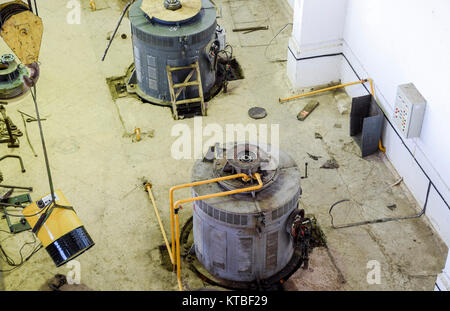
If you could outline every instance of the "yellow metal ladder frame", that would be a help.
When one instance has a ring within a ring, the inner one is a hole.
[[[201,108],[202,116],[206,116],[206,109],[204,99],[201,77],[198,60],[196,62],[190,65],[177,67],[172,67],[167,64],[167,70],[168,80],[171,98],[174,119],[177,120],[179,119],[177,107],[178,104],[187,104],[191,103],[200,102],[201,104]],[[185,88],[193,86],[198,86],[199,92],[199,97],[188,99],[181,100],[177,100],[180,95]],[[185,79],[184,82],[175,84],[173,82],[172,72],[187,69],[192,69]],[[192,81],[191,79],[195,72],[197,75],[197,79]],[[175,89],[178,89],[176,93],[175,94]]]

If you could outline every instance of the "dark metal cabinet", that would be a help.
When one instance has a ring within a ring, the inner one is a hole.
[[[350,116],[350,136],[352,136],[361,149],[361,156],[365,157],[374,153],[379,149],[379,141],[381,137],[384,117],[382,111],[375,100],[371,95],[358,97],[353,98]]]

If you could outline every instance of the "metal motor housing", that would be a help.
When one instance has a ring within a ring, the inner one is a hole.
[[[286,229],[289,216],[297,209],[301,193],[300,181],[301,174],[294,160],[287,154],[280,150],[278,162],[274,168],[269,170],[258,168],[263,178],[264,187],[258,192],[215,198],[194,202],[193,219],[193,226],[195,253],[198,260],[213,276],[226,280],[248,282],[266,279],[273,276],[282,270],[291,260],[294,250],[293,239]],[[229,169],[230,165],[242,168],[244,173],[250,167],[248,159],[241,158],[245,162],[243,166],[238,165],[240,155],[233,161],[215,159],[212,161],[198,160],[195,164],[192,171],[192,181],[199,181],[224,176],[224,170],[231,174],[237,172]],[[245,185],[239,186],[238,181],[231,183],[213,183],[193,187],[192,193],[194,197],[245,187]],[[263,154],[266,158],[270,152],[262,151],[262,146],[249,145],[256,148],[255,154]],[[224,149],[235,148],[240,144],[229,145]],[[265,150],[271,149],[268,145]]]
[[[22,64],[18,64],[13,54],[5,54],[0,57],[0,65],[4,68],[0,68],[0,100],[5,100],[14,98],[19,96],[26,92],[27,88],[22,80],[24,76],[28,75],[28,70]]]
[[[136,94],[154,103],[170,102],[171,99],[167,73],[167,65],[174,67],[186,66],[198,61],[201,75],[203,91],[205,95],[214,85],[216,78],[216,72],[211,58],[206,47],[214,40],[216,29],[216,10],[209,0],[202,0],[202,8],[198,14],[191,19],[173,24],[149,18],[141,8],[142,0],[138,0],[131,7],[129,13],[132,35],[135,66],[136,70],[132,78],[136,83]],[[184,90],[178,99],[190,98],[198,96],[198,87],[191,87]],[[177,71],[172,73],[174,83],[181,83],[189,73],[189,69]]]

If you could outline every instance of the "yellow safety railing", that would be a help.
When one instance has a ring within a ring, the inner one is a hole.
[[[177,279],[180,292],[183,290],[181,279],[181,270],[180,247],[179,224],[179,211],[181,208],[181,204],[202,200],[205,200],[211,198],[227,196],[240,193],[253,191],[261,189],[263,185],[260,174],[256,172],[252,177],[245,174],[237,174],[213,179],[175,186],[170,189],[171,228],[172,238],[172,247],[171,245],[172,258],[176,256],[177,260],[176,264],[177,272]],[[173,195],[175,190],[185,188],[201,185],[227,180],[237,179],[241,177],[244,181],[248,181],[253,178],[257,180],[258,184],[250,187],[211,194],[187,199],[179,200],[174,204]]]

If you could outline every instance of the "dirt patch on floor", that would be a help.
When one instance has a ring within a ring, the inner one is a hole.
[[[319,290],[324,291],[334,291],[343,290],[345,282],[338,269],[333,262],[334,261],[325,247],[320,247],[314,249],[310,256],[309,267],[306,269],[301,268],[284,284],[284,289],[290,291],[315,291]]]

